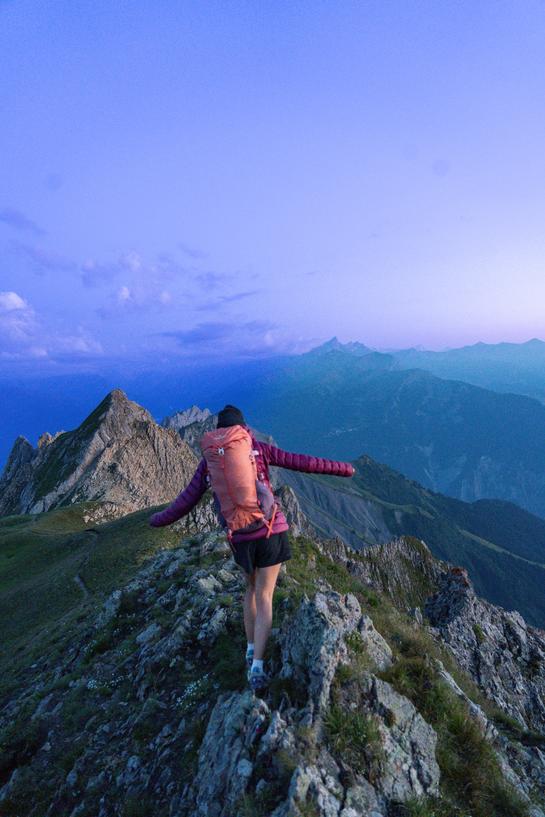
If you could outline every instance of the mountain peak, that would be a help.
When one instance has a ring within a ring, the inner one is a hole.
[[[178,411],[171,415],[164,418],[161,425],[168,428],[172,428],[179,431],[184,428],[196,422],[201,423],[205,421],[212,416],[211,411],[207,408],[202,409],[196,405],[192,405],[191,407],[184,410]]]
[[[176,495],[180,485],[188,481],[197,463],[195,455],[179,435],[156,424],[149,412],[133,401],[120,389],[110,391],[76,429],[55,435],[42,435],[37,450],[22,438],[18,439],[0,483],[0,514],[19,513],[37,513],[66,504],[91,501],[101,502],[109,518],[166,502]]]
[[[130,400],[122,389],[116,388],[109,392],[93,411],[89,414],[73,433],[87,437],[94,434],[101,427],[120,430],[127,429],[127,425],[137,420],[148,422],[154,422],[150,413],[136,402]]]
[[[338,351],[351,354],[362,355],[371,353],[373,350],[358,341],[352,341],[345,343],[340,342],[336,335],[331,338],[331,339],[320,345],[310,350],[307,354],[320,354],[327,353],[331,351]]]

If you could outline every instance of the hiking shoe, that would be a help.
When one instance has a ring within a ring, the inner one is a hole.
[[[248,654],[250,655],[246,655],[246,664],[247,668],[248,678],[249,680],[249,673],[250,673],[253,661],[254,655],[253,653]]]
[[[270,681],[270,676],[263,671],[255,669],[249,672],[248,675],[249,684],[251,688],[254,692],[259,692],[265,689],[269,685]]]

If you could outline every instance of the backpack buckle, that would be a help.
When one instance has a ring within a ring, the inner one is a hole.
[[[218,448],[218,454],[220,455],[224,455],[225,453],[225,451],[223,447],[219,447],[221,448]]]

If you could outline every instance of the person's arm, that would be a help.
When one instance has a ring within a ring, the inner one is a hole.
[[[154,514],[148,520],[150,525],[154,527],[169,525],[188,514],[198,502],[206,491],[208,486],[206,480],[206,462],[203,457],[190,482],[187,486],[176,498],[169,506],[162,511]]]
[[[308,455],[288,452],[274,446],[264,443],[259,442],[258,445],[262,452],[264,457],[269,465],[310,473],[314,473],[325,474],[334,476],[349,477],[353,476],[355,470],[351,463],[331,460]]]

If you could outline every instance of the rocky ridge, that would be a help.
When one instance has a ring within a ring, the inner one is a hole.
[[[64,505],[87,501],[99,501],[98,518],[115,518],[136,510],[170,502],[188,482],[197,464],[197,460],[191,449],[174,430],[159,426],[145,409],[128,399],[120,389],[110,393],[78,428],[73,431],[42,435],[35,450],[22,436],[16,441],[0,481],[0,516],[25,513],[39,513]],[[213,519],[209,504],[200,508],[200,517]]]
[[[145,564],[128,584],[112,593],[99,608],[91,608],[56,656],[46,651],[24,670],[0,709],[0,813],[33,817],[123,817],[129,815],[181,817],[399,817],[403,815],[449,817],[543,817],[538,794],[544,790],[545,757],[542,734],[528,733],[519,717],[518,733],[507,722],[515,705],[528,726],[543,688],[543,661],[529,662],[506,626],[510,613],[486,609],[490,625],[483,625],[493,654],[507,638],[509,651],[504,650],[504,671],[525,687],[526,702],[506,687],[502,696],[491,695],[488,679],[474,672],[466,656],[480,654],[483,644],[474,628],[474,616],[482,612],[468,587],[460,604],[457,569],[434,561],[422,541],[401,538],[390,544],[382,571],[340,543],[299,538],[293,542],[294,557],[280,573],[269,658],[275,678],[267,695],[259,699],[245,688],[244,643],[239,598],[243,584],[223,535],[211,532],[189,538]],[[526,627],[526,639],[542,651],[545,633]],[[402,584],[405,590],[401,610],[393,602]],[[420,607],[409,606],[426,595],[432,599]],[[411,590],[419,571],[427,577]],[[390,583],[384,576],[396,562]],[[473,680],[459,668],[465,662]]]

